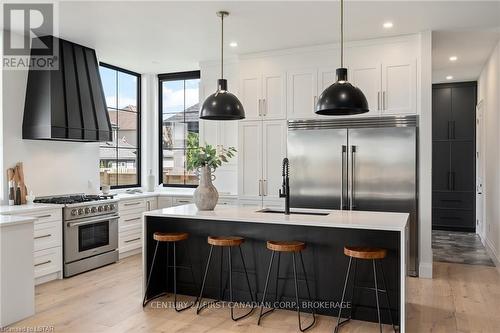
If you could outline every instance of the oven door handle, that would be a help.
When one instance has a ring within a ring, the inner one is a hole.
[[[74,227],[78,226],[91,224],[100,222],[105,221],[117,219],[119,218],[119,215],[111,215],[109,216],[96,218],[84,221],[78,222],[68,222],[67,225],[69,227]]]

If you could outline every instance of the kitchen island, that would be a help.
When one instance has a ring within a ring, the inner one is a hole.
[[[307,247],[303,254],[313,300],[317,302],[316,313],[334,316],[338,315],[338,308],[327,305],[340,303],[348,259],[342,252],[345,245],[358,246],[381,247],[389,251],[382,263],[389,293],[393,317],[403,333],[405,329],[405,282],[409,215],[405,213],[293,209],[291,215],[270,211],[264,211],[257,207],[217,206],[214,211],[198,211],[194,204],[145,212],[143,222],[143,280],[145,289],[156,243],[153,239],[153,232],[187,232],[191,235],[188,240],[180,242],[177,248],[177,266],[193,266],[193,275],[188,269],[178,269],[177,278],[179,294],[197,296],[209,250],[207,236],[241,236],[246,239],[242,247],[253,293],[261,300],[271,251],[266,248],[266,240],[298,240],[306,242]],[[151,278],[148,296],[155,295],[165,290],[166,280],[166,252],[164,248],[158,252],[156,266]],[[354,319],[377,321],[374,293],[359,291]],[[215,254],[212,268],[205,287],[205,295],[210,298],[217,298],[219,288],[218,271],[221,258]],[[246,282],[243,274],[233,274],[234,296],[235,301],[248,302],[251,298],[246,292]],[[373,275],[370,263],[358,262],[358,284],[373,286]],[[280,282],[279,294],[281,301],[292,301],[294,296],[293,279]],[[280,271],[288,277],[292,276],[291,260],[283,255]],[[381,301],[382,322],[389,323],[386,303]],[[234,271],[242,271],[241,261],[234,257],[233,266]],[[168,290],[172,290],[172,278],[170,274]],[[298,283],[303,292],[305,286]]]

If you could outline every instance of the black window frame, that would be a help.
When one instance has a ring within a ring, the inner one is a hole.
[[[201,79],[201,70],[196,70],[194,71],[190,71],[169,73],[157,74],[158,80],[158,130],[159,128],[158,137],[158,141],[159,145],[158,150],[159,157],[158,162],[159,177],[158,178],[158,184],[163,184],[163,186],[164,187],[187,188],[195,188],[199,185],[191,184],[164,184],[163,181],[163,143],[162,139],[163,125],[163,82],[166,81],[187,80],[194,79]]]
[[[142,75],[139,73],[106,63],[102,62],[99,62],[99,66],[106,67],[106,68],[127,74],[132,75],[137,77],[137,89],[136,93],[137,99],[137,143],[136,147],[137,155],[136,169],[137,177],[137,183],[128,185],[110,185],[110,189],[119,189],[134,188],[141,187],[142,185],[141,177],[142,179],[141,164],[142,149],[141,144],[141,103],[141,83]],[[111,108],[106,105],[106,113],[110,109],[114,109],[119,112],[122,109],[115,108]],[[118,143],[116,149],[117,159],[118,157]],[[118,95],[118,90],[116,92]]]

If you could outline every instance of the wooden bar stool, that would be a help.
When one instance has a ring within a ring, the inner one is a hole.
[[[300,254],[299,255],[304,277],[309,303],[311,303],[311,296],[304,263],[302,255],[302,251],[306,248],[306,244],[304,242],[296,241],[267,241],[266,247],[272,251],[267,274],[262,300],[260,306],[260,312],[258,322],[259,326],[263,316],[275,310],[274,306],[263,313],[264,304],[267,292],[271,272],[274,258],[276,251],[278,254],[278,259],[276,272],[275,297],[275,303],[279,302],[278,293],[278,281],[281,279],[286,279],[286,277],[280,277],[279,274],[281,252],[287,252],[292,254],[294,278],[294,282],[296,303],[296,307],[298,318],[299,328],[303,333],[314,325],[316,320],[314,307],[312,310],[313,321],[307,327],[303,328],[302,325],[299,298],[298,281],[296,263],[296,253]]]
[[[354,278],[352,284],[351,298],[354,299],[354,295],[355,289],[363,289],[375,291],[377,312],[380,332],[382,332],[382,326],[380,312],[379,292],[385,294],[390,318],[394,332],[396,332],[396,328],[394,324],[391,309],[389,298],[381,261],[383,259],[387,256],[387,250],[379,248],[360,247],[344,246],[344,254],[349,257],[349,262],[344,285],[341,304],[343,304],[348,283],[353,259],[354,261]],[[374,281],[374,288],[357,286],[356,283],[356,275],[357,261],[358,259],[363,260],[371,260],[373,269]],[[352,317],[354,303],[352,302],[351,310],[347,319],[341,321],[342,306],[340,307],[336,326],[334,331],[335,333],[339,331],[341,326],[349,321]],[[385,289],[380,289],[378,284],[376,264],[377,262],[382,276],[383,288]]]
[[[251,297],[252,305],[255,301],[251,288],[241,246],[244,242],[244,238],[236,236],[209,236],[207,241],[210,246],[210,248],[199,297],[198,296],[197,314],[199,314],[201,310],[211,304],[217,303],[223,300],[228,280],[229,282],[229,292],[231,317],[233,321],[236,321],[245,318],[253,312],[254,308],[253,306],[247,313],[237,317],[234,316],[233,297],[233,292],[232,275],[233,271],[232,266],[232,247],[238,247],[239,252],[244,271],[235,273],[245,273],[248,290]],[[219,289],[219,299],[211,302],[208,302],[202,305],[203,294],[207,277],[209,270],[214,246],[219,247],[220,249],[220,256],[221,264],[220,262]],[[223,249],[228,248],[228,277],[223,289],[222,282],[223,260]]]
[[[174,307],[177,312],[183,311],[193,306],[194,302],[190,305],[180,308],[177,305],[177,269],[189,269],[191,272],[193,283],[195,283],[192,267],[190,266],[177,266],[176,261],[176,243],[185,240],[189,239],[189,234],[184,232],[175,232],[171,233],[155,232],[152,239],[156,240],[156,245],[146,287],[145,294],[143,300],[143,307],[152,300],[167,294],[167,292],[164,292],[149,298],[147,298],[151,278],[155,264],[157,254],[160,243],[166,243],[167,247],[166,249],[167,261],[166,270],[167,268],[167,289],[169,284],[168,277],[169,269],[174,268],[173,280],[174,296]],[[171,242],[173,246],[173,265],[169,265],[169,249]]]

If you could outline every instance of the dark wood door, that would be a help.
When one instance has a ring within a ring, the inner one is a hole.
[[[452,116],[451,114],[452,128],[452,135],[451,139],[462,140],[467,140],[474,141],[475,137],[475,125],[476,91],[476,85],[471,85],[469,86],[461,86],[452,88],[451,96]]]
[[[433,89],[432,100],[432,130],[433,140],[446,140],[451,138],[449,136],[451,131],[451,113],[452,99],[451,88],[437,88]]]
[[[475,167],[475,162],[474,157],[475,147],[474,142],[467,141],[467,142],[456,141],[450,143],[451,151],[451,190],[456,191],[467,191],[474,192],[475,188],[475,175],[474,171]]]
[[[433,191],[446,191],[451,190],[450,177],[451,166],[450,165],[450,143],[447,141],[434,141],[433,144],[433,166],[432,173]]]

